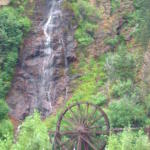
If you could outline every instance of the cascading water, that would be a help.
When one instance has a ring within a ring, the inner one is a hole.
[[[25,39],[24,43],[24,47],[21,49],[20,54],[19,64],[16,69],[16,73],[13,81],[11,89],[7,97],[7,102],[10,108],[10,114],[14,117],[18,119],[23,119],[27,116],[33,113],[35,109],[39,110],[41,116],[45,117],[49,115],[52,111],[52,107],[56,104],[56,100],[61,99],[61,100],[67,98],[68,87],[68,83],[69,79],[67,75],[68,61],[73,61],[75,56],[73,52],[75,45],[73,37],[73,31],[69,18],[71,14],[66,12],[62,11],[61,6],[63,0],[37,0],[37,7],[35,11],[37,14],[35,20],[35,26],[33,26],[33,29],[29,36]],[[45,1],[47,1],[47,5],[45,5]],[[43,14],[40,16],[39,14]]]
[[[44,47],[45,47],[44,50],[45,55],[47,55],[47,57],[45,57],[42,63],[42,70],[41,81],[41,85],[38,92],[38,98],[40,102],[42,100],[40,99],[46,98],[47,101],[49,106],[48,106],[50,111],[52,111],[52,105],[51,103],[54,99],[55,101],[55,84],[53,80],[52,81],[53,75],[53,71],[54,65],[53,67],[54,61],[54,50],[52,46],[53,40],[53,34],[57,31],[53,31],[56,30],[61,21],[61,17],[62,13],[60,8],[61,4],[61,1],[60,1],[53,0],[49,2],[50,8],[48,15],[47,20],[43,26],[44,36],[45,34]],[[63,39],[62,42],[61,40],[63,47]],[[58,40],[60,40],[59,38]],[[61,35],[60,36],[61,38]]]

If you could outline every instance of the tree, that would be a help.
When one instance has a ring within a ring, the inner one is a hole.
[[[130,132],[130,128],[129,130],[125,130],[121,133],[116,135],[113,134],[109,136],[108,141],[107,147],[106,150],[149,150],[150,146],[150,143],[147,136],[141,131],[137,132],[139,133],[135,133],[131,131]]]
[[[134,0],[134,5],[137,11],[138,15],[138,20],[137,20],[139,31],[138,37],[142,43],[143,46],[146,47],[147,47],[150,39],[150,8],[149,10],[150,6],[150,0]]]
[[[109,79],[112,80],[117,80],[115,79],[120,80],[118,79],[122,80],[126,80],[129,79],[133,80],[135,76],[136,72],[136,64],[135,60],[133,56],[130,52],[129,53],[124,45],[121,45],[119,48],[118,52],[116,53],[111,53],[108,57],[106,61],[106,65],[105,66],[108,76]]]
[[[112,127],[126,127],[130,125],[133,126],[144,126],[142,125],[146,124],[146,119],[147,119],[146,115],[144,111],[144,107],[140,105],[134,103],[134,102],[127,100],[129,99],[124,98],[123,99],[116,101],[111,102],[108,107],[108,114],[110,121]]]

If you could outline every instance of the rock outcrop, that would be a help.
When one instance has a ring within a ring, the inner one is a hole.
[[[37,18],[44,18],[39,20],[35,17],[36,18],[33,29],[24,42],[23,48],[21,48],[20,53],[19,62],[16,69],[16,73],[13,81],[11,89],[7,97],[7,102],[10,108],[10,115],[17,119],[22,120],[27,116],[33,113],[34,109],[40,110],[42,116],[45,117],[49,115],[52,111],[52,108],[55,104],[57,100],[60,96],[65,98],[66,94],[66,88],[68,83],[67,70],[68,64],[73,61],[77,59],[74,51],[76,45],[74,41],[73,34],[74,33],[73,29],[70,25],[70,20],[71,14],[66,11],[62,11],[61,16],[55,16],[54,20],[55,26],[52,31],[51,42],[52,55],[50,58],[49,55],[50,55],[47,50],[50,46],[45,44],[45,36],[43,32],[42,26],[46,19],[45,15],[47,11],[45,11],[38,13],[42,15]],[[45,10],[42,8],[48,8],[44,4],[41,9],[35,11]],[[43,77],[45,78],[43,81]]]
[[[1,0],[0,2],[0,6],[8,5],[10,2],[10,0]]]

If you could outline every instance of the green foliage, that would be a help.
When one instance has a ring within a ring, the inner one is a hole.
[[[103,69],[104,67],[105,58],[99,57],[101,58],[97,61],[93,59],[90,60],[89,64],[84,62],[85,60],[83,59],[80,64],[81,75],[82,74],[84,75],[78,79],[78,86],[74,92],[72,97],[70,101],[69,99],[68,105],[69,104],[73,102],[80,101],[90,101],[94,103],[101,104],[101,103],[105,103],[106,98],[103,96],[105,95],[97,94],[98,87],[100,87],[103,83],[103,81],[101,80],[105,79],[105,74]],[[93,102],[93,98],[95,99]],[[95,95],[96,93],[96,97]]]
[[[115,84],[113,84],[112,89],[112,94],[115,98],[122,97],[125,95],[129,96],[133,90],[132,91],[133,85],[133,84],[131,80],[123,81],[118,80],[118,81],[115,82]]]
[[[11,142],[9,133],[10,134],[11,134],[13,129],[11,123],[7,120],[8,107],[4,101],[9,89],[11,85],[11,81],[14,73],[14,69],[17,61],[18,55],[18,49],[20,45],[23,40],[23,36],[30,30],[31,24],[30,20],[15,9],[11,7],[4,7],[0,9],[0,140],[1,138],[0,144],[0,148],[7,149]]]
[[[114,13],[120,6],[121,0],[111,0],[111,12]]]
[[[11,145],[12,147],[13,137],[13,126],[10,121],[11,120],[2,119],[4,120],[0,120],[0,150],[10,150]]]
[[[11,81],[14,73],[14,69],[17,61],[18,56],[17,49],[16,51],[15,49],[7,53],[7,55],[5,57],[3,64],[2,64],[3,66],[0,71],[0,98],[5,98],[5,96],[7,93],[11,85]]]
[[[36,111],[33,116],[30,116],[26,118],[25,122],[21,125],[21,129],[19,133],[18,139],[16,144],[13,145],[12,149],[15,150],[51,150],[51,148],[49,138],[48,132],[46,127],[42,121],[41,122],[40,116]]]
[[[27,4],[28,0],[10,0],[10,4],[14,6],[21,6],[19,5],[25,6]]]
[[[98,9],[89,3],[88,1],[84,0],[80,0],[76,1],[71,1],[71,6],[74,13],[76,22],[78,23],[78,27],[76,31],[75,32],[75,37],[80,47],[86,46],[92,43],[94,39],[94,32],[97,27],[97,25],[96,24],[99,18],[99,14]]]
[[[29,31],[31,24],[30,20],[26,17],[25,16],[21,16],[14,8],[10,7],[5,7],[0,10],[0,60],[1,58],[0,65],[0,98],[6,99],[5,98],[5,97],[11,85],[11,81],[14,71],[15,66],[17,61],[18,55],[18,49],[22,41],[24,35]]]
[[[129,79],[133,80],[135,78],[136,72],[136,64],[135,59],[131,53],[126,50],[126,47],[125,47],[121,45],[119,48],[118,52],[113,54],[109,55],[106,61],[106,65],[105,66],[108,76],[109,79],[112,80],[120,79],[121,80],[125,80]]]
[[[0,10],[0,52],[10,51],[10,50],[14,48],[18,48],[19,44],[21,43],[22,39],[24,33],[28,32],[31,25],[30,20],[25,17],[20,16],[18,12],[14,9],[10,7],[7,7]]]
[[[106,96],[102,95],[104,94],[98,93],[97,94],[92,96],[91,99],[92,99],[92,103],[97,104],[95,105],[101,106],[105,104],[106,104],[107,101]]]
[[[4,136],[4,140],[1,140],[0,138],[0,150],[10,150],[13,142],[13,139],[11,135],[9,134],[8,134]]]
[[[113,134],[110,136],[109,137],[107,146],[106,150],[149,150],[150,144],[150,143],[147,136],[142,133],[144,132],[140,131],[138,133],[134,133],[129,130],[126,130],[124,131],[120,134],[115,135]]]
[[[93,39],[91,35],[87,33],[85,27],[84,26],[82,27],[81,25],[81,27],[77,29],[75,33],[75,37],[80,45],[81,46],[86,46],[92,43],[93,41]]]
[[[113,37],[115,38],[108,38],[105,40],[105,44],[109,45],[113,47],[114,47],[118,44],[119,40],[118,36]]]
[[[1,120],[7,117],[7,114],[9,110],[7,105],[4,100],[0,100],[0,123],[1,125]]]
[[[138,26],[137,28],[139,29],[138,35],[138,39],[140,39],[140,41],[144,47],[147,47],[150,39],[150,8],[149,10],[150,6],[150,1],[148,0],[134,0],[134,5],[136,9],[135,13],[137,14],[138,18],[137,22],[135,23],[139,25]]]
[[[133,126],[140,126],[144,125],[146,120],[146,116],[144,111],[144,107],[140,105],[134,104],[133,102],[126,99],[122,99],[119,101],[114,101],[110,103],[108,109],[108,113],[112,128],[113,127],[126,127],[130,125]]]
[[[111,48],[113,51],[115,47],[116,48],[119,44],[124,44],[124,40],[125,41],[123,36],[121,35],[117,35],[113,38],[109,38],[111,37],[105,39],[104,41],[105,43],[106,44],[112,47]]]
[[[13,134],[13,127],[10,121],[5,119],[1,120],[0,121],[0,139],[1,141],[6,140],[7,136],[9,136]]]

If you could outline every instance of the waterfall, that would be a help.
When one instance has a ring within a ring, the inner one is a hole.
[[[22,120],[27,116],[33,113],[36,108],[40,112],[42,117],[49,116],[53,110],[57,100],[62,99],[67,99],[69,83],[69,77],[67,76],[68,68],[68,59],[74,59],[73,51],[75,46],[73,36],[73,30],[70,25],[69,18],[70,14],[61,9],[62,3],[63,0],[44,0],[47,1],[46,7],[43,1],[43,6],[39,6],[39,2],[37,5],[36,11],[39,12],[34,19],[35,19],[35,26],[33,26],[33,30],[24,42],[24,46],[20,53],[20,62],[17,67],[15,76],[13,84],[8,96],[7,97],[7,102],[11,110],[10,112],[13,117],[18,118]]]
[[[53,37],[54,30],[58,28],[57,27],[60,21],[61,17],[61,11],[60,7],[61,1],[60,1],[53,0],[49,2],[50,9],[48,13],[47,20],[43,26],[43,30],[45,38],[44,43],[44,53],[46,56],[43,61],[41,65],[42,65],[41,83],[40,83],[41,85],[38,92],[38,98],[40,102],[41,100],[46,98],[47,101],[49,106],[48,106],[51,111],[52,111],[52,105],[51,103],[54,99],[55,101],[55,86],[52,80],[53,76],[53,71],[54,65],[53,67],[54,59],[54,50],[52,46],[53,40],[52,35]],[[57,40],[62,40],[61,42],[63,45],[63,39],[59,39]],[[61,35],[60,36],[61,38]]]

